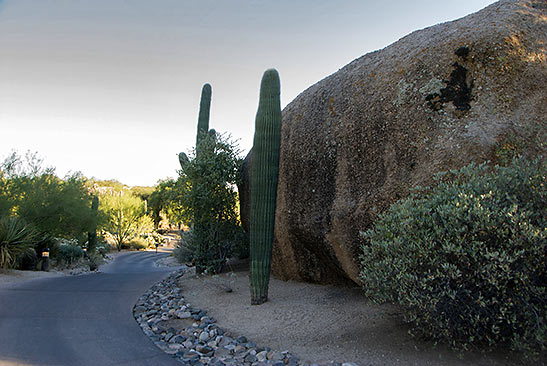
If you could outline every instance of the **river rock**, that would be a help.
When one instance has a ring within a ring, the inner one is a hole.
[[[528,156],[545,155],[547,100],[547,68],[545,46],[547,2],[538,0],[502,0],[462,19],[433,26],[410,34],[384,49],[364,55],[303,92],[283,110],[282,119],[280,164],[272,270],[280,278],[323,283],[339,283],[349,279],[359,284],[359,256],[363,242],[359,233],[370,228],[377,216],[397,200],[407,196],[411,187],[430,184],[435,172],[462,167],[471,162],[491,161],[497,163],[514,150]],[[250,155],[244,165],[241,203],[244,226],[248,227]]]

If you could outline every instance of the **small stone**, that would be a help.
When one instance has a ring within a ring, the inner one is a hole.
[[[234,349],[234,353],[239,354],[237,353],[241,353],[245,351],[246,351],[246,347],[240,345],[236,345]]]
[[[195,361],[199,360],[200,356],[196,352],[192,351],[188,351],[183,354],[182,359],[185,361]]]
[[[189,340],[188,340],[184,342],[183,345],[185,348],[189,349],[193,347],[193,342],[192,342]]]
[[[266,361],[267,359],[267,352],[265,351],[261,351],[256,354],[257,358],[257,360],[263,362],[261,361]]]
[[[270,351],[267,355],[267,359],[271,361],[282,361],[284,357],[282,353],[280,352],[274,351]]]
[[[210,359],[208,363],[208,366],[226,366],[226,364],[219,359],[215,357],[214,357]]]
[[[248,342],[247,338],[245,336],[241,336],[239,337],[235,340],[239,343],[242,343],[243,344]]]
[[[136,307],[135,308],[135,312],[140,314],[141,313],[146,312],[146,307],[141,305]]]
[[[198,345],[196,348],[196,351],[207,356],[209,355],[213,356],[211,355],[215,352],[214,351],[211,347]]]
[[[174,314],[180,319],[184,319],[189,318],[193,315],[189,312],[185,311],[178,311]]]
[[[208,332],[205,331],[203,332],[199,335],[199,341],[204,342],[205,342],[209,339],[209,335]]]
[[[186,337],[181,335],[177,335],[170,339],[170,342],[173,343],[177,343],[182,344],[186,339]]]

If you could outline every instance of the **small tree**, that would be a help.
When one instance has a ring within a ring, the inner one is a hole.
[[[175,223],[180,221],[182,208],[180,202],[179,195],[179,191],[177,188],[178,181],[172,179],[160,180],[155,187],[148,200],[148,206],[154,222],[156,229],[162,219],[162,217],[165,218],[170,222]]]
[[[76,238],[83,240],[84,234],[92,228],[96,221],[95,216],[90,208],[91,198],[86,187],[86,179],[78,173],[68,176],[63,179],[57,177],[53,168],[42,168],[42,160],[28,151],[24,159],[14,152],[0,165],[0,216],[17,216],[35,228],[37,232],[57,237]]]
[[[188,162],[183,168],[179,177],[180,197],[183,209],[181,213],[186,222],[190,222],[193,231],[188,244],[193,253],[194,259],[197,267],[215,274],[221,270],[227,258],[231,255],[234,248],[242,239],[237,202],[237,192],[235,186],[238,175],[238,168],[241,162],[237,145],[228,138],[215,132],[203,133],[199,139],[199,155],[192,154]]]
[[[116,246],[119,252],[123,244],[143,233],[153,229],[152,220],[146,214],[146,206],[144,201],[137,197],[126,191],[122,191],[118,193],[108,194],[101,197],[101,202],[100,209],[104,216],[103,228],[112,234],[116,243]]]

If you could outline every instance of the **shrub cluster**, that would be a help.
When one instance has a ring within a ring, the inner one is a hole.
[[[183,245],[190,251],[198,272],[219,273],[228,259],[237,251],[242,253],[246,251],[244,237],[239,218],[237,196],[235,185],[239,176],[238,171],[241,161],[237,145],[226,137],[211,130],[210,132],[201,134],[198,146],[199,154],[194,154],[183,166],[179,176],[180,186],[187,188],[181,191],[180,201],[184,221],[191,223],[191,229],[183,238]]]
[[[130,249],[137,250],[144,250],[148,248],[149,246],[149,241],[141,237],[137,237],[128,242],[128,246]]]
[[[459,170],[438,174],[433,188],[419,188],[408,198],[395,203],[381,216],[372,229],[361,233],[366,240],[361,258],[362,269],[361,278],[366,294],[376,302],[393,302],[401,304],[406,310],[407,320],[413,323],[415,334],[447,343],[458,349],[465,349],[473,345],[490,346],[509,345],[516,350],[532,351],[545,350],[547,327],[545,321],[547,310],[546,285],[547,215],[546,164],[540,160],[530,161],[515,159],[507,166],[490,168],[485,164],[477,166],[472,164]]]
[[[82,248],[78,245],[77,240],[62,240],[55,254],[55,259],[61,264],[69,265],[75,262],[84,257],[84,252]]]

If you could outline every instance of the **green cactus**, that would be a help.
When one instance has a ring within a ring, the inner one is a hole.
[[[210,84],[207,83],[203,85],[200,103],[200,108],[198,117],[198,121],[196,141],[196,153],[199,146],[200,139],[201,134],[209,132],[209,120],[211,100],[212,89]]]
[[[274,228],[279,162],[281,118],[280,97],[280,81],[278,73],[274,68],[265,71],[261,82],[259,106],[256,117],[251,176],[250,248],[251,256],[250,281],[251,305],[259,305],[267,301],[271,262],[271,258],[274,235]]]
[[[182,152],[178,154],[179,162],[181,166],[182,170],[183,168],[183,171],[189,162],[189,159],[187,155],[183,152]]]
[[[92,253],[95,252],[97,243],[97,222],[95,221],[94,223],[94,227],[92,231],[88,232],[88,244],[87,249],[88,253]],[[92,199],[91,209],[92,209],[95,220],[96,220],[98,219],[98,214],[99,200],[98,196],[94,195]]]
[[[200,103],[200,108],[198,118],[198,123],[196,141],[196,158],[200,153],[200,146],[202,138],[209,132],[209,120],[212,90],[210,84],[207,83],[203,85]],[[196,265],[196,273],[202,273],[205,269],[202,265],[202,257],[206,251],[205,244],[200,242],[197,249],[196,258],[197,256]],[[194,233],[202,233],[205,229],[201,221],[200,213],[196,212],[194,215],[194,220],[193,227]],[[195,181],[196,187],[192,189],[199,189],[197,186],[199,183]]]

